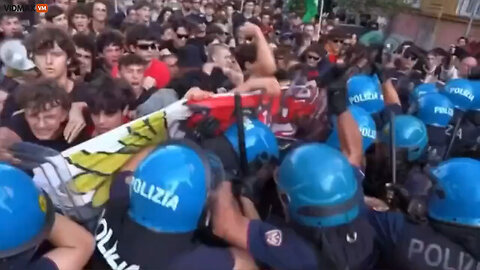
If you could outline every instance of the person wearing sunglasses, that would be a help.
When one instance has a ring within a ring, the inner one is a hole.
[[[189,37],[189,33],[185,24],[181,23],[180,22],[178,26],[177,24],[174,28],[176,35],[174,35],[173,44],[176,49],[177,49],[181,48],[185,46],[187,42]]]
[[[170,82],[170,74],[167,65],[154,57],[159,54],[158,49],[158,45],[153,32],[150,28],[144,25],[135,25],[128,29],[126,35],[126,44],[130,52],[131,52],[139,56],[147,63],[144,74],[146,80],[152,82],[145,88],[156,87],[157,90],[164,87]],[[112,75],[115,79],[118,75],[118,65],[112,71]]]
[[[307,66],[307,80],[316,80],[320,78],[330,70],[332,66],[326,57],[326,52],[321,45],[316,43],[311,45],[306,49],[302,55],[304,62]]]

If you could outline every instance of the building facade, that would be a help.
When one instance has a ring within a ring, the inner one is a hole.
[[[471,39],[480,40],[480,0],[405,0],[413,8],[407,12],[400,13],[395,16],[392,22],[392,32],[398,39],[405,40],[411,40],[427,50],[438,46],[448,48],[450,44],[455,44],[459,36],[467,36]],[[472,24],[469,22],[473,18]]]

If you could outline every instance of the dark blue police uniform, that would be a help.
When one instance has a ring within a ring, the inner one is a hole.
[[[368,210],[365,214],[376,231],[377,235],[376,243],[381,251],[381,261],[379,266],[394,270],[429,270],[438,269],[447,270],[468,269],[473,270],[480,269],[480,262],[476,261],[464,248],[451,241],[445,236],[435,231],[432,227],[427,224],[420,225],[412,223],[405,218],[402,214],[393,212],[379,212]]]
[[[216,269],[233,269],[234,261],[228,249],[207,246],[195,241],[194,232],[184,233],[165,233],[155,232],[147,229],[132,220],[127,213],[130,200],[128,187],[125,183],[125,179],[132,173],[124,172],[117,176],[112,186],[110,200],[107,204],[104,215],[96,232],[96,255],[103,259],[104,263],[112,269],[122,269],[126,270],[143,269],[203,269],[207,270]]]
[[[257,260],[275,269],[281,270],[285,269],[300,270],[327,269],[332,269],[331,260],[335,261],[335,256],[340,253],[343,257],[339,259],[356,261],[357,265],[349,265],[350,269],[372,269],[377,259],[377,253],[373,248],[373,242],[371,246],[369,240],[374,238],[372,231],[365,227],[359,219],[355,219],[352,223],[360,226],[355,226],[358,230],[359,240],[354,243],[347,243],[344,238],[334,240],[329,242],[329,254],[334,257],[331,257],[322,251],[322,240],[330,240],[336,237],[335,233],[343,234],[339,231],[332,232],[336,227],[326,228],[317,228],[301,226],[293,223],[287,224],[272,218],[265,222],[258,220],[252,220],[249,225],[248,232],[248,248],[251,255]],[[360,188],[364,175],[361,169],[354,167],[354,174]],[[347,244],[349,251],[344,251]],[[321,237],[323,232],[327,237]],[[369,257],[364,255],[369,253]]]

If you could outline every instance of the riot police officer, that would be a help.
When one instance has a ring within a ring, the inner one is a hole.
[[[32,180],[26,173],[12,166],[0,163],[0,269],[30,270],[79,269],[84,267],[93,252],[94,242],[92,235],[79,225],[64,216],[55,213],[54,208],[47,194],[37,189]],[[39,254],[39,247],[46,239],[53,245],[51,249]]]
[[[418,98],[415,107],[418,107],[414,110],[416,116],[425,123],[428,135],[428,149],[427,162],[431,165],[436,165],[441,161],[442,161],[445,155],[450,141],[448,139],[445,133],[454,115],[454,106],[447,96],[434,92],[432,93],[425,94]]]
[[[330,90],[333,102],[332,112],[337,115],[338,136],[343,153],[327,145],[315,143],[297,146],[286,155],[277,171],[277,191],[282,202],[285,220],[271,217],[262,222],[258,216],[249,214],[243,215],[235,203],[231,188],[231,183],[222,183],[216,194],[213,206],[214,212],[213,217],[214,233],[234,246],[247,250],[255,259],[276,269],[359,269],[367,269],[375,260],[375,254],[373,250],[373,231],[365,220],[358,215],[363,199],[361,185],[363,174],[359,173],[362,161],[362,136],[353,116],[346,108],[345,99],[345,86],[340,84]],[[244,213],[256,212],[251,205],[241,203]]]
[[[231,253],[228,248],[205,246],[197,234],[199,228],[206,225],[205,208],[210,188],[217,182],[225,178],[221,161],[215,156],[202,150],[199,146],[188,140],[165,142],[149,153],[141,153],[137,164],[133,164],[134,172],[126,170],[118,174],[112,186],[110,199],[107,204],[105,214],[100,221],[96,234],[97,250],[103,261],[104,269],[106,264],[112,269],[230,269],[240,267],[235,252]]]
[[[396,152],[396,168],[395,172],[397,181],[403,185],[404,184],[409,191],[418,195],[425,194],[430,186],[430,182],[423,171],[424,164],[423,157],[425,157],[428,144],[428,136],[427,129],[424,123],[416,117],[408,115],[399,115],[394,117],[394,121],[395,131],[394,130],[395,143],[394,148]],[[376,144],[375,155],[370,155],[367,161],[366,168],[366,176],[364,186],[366,190],[365,193],[377,197],[385,197],[385,185],[393,180],[393,176],[391,162],[392,157],[391,152],[387,146],[390,146],[390,123],[383,128],[380,138],[381,144]]]
[[[214,232],[233,245],[247,250],[257,260],[275,269],[368,269],[375,260],[373,232],[368,224],[359,214],[363,199],[360,182],[354,168],[342,153],[324,144],[313,143],[299,146],[291,151],[285,158],[278,169],[277,189],[284,206],[286,221],[271,219],[265,221],[245,216],[234,206],[230,183],[222,183],[217,193],[214,205]]]
[[[369,113],[360,107],[355,105],[350,105],[348,108],[356,122],[359,128],[360,132],[362,136],[362,147],[364,152],[373,144],[374,144],[377,138],[376,126],[375,122]],[[334,120],[333,129],[326,142],[326,144],[330,146],[335,148],[340,149],[340,142],[338,134],[338,126]]]
[[[479,226],[480,211],[478,210],[480,187],[477,176],[480,171],[480,162],[472,159],[462,158],[455,158],[442,163],[431,171],[431,175],[435,180],[435,184],[429,196],[428,207],[424,205],[417,205],[416,208],[425,208],[428,212],[428,219],[421,223],[416,222],[409,217],[397,212],[382,212],[368,211],[367,215],[376,232],[376,243],[381,251],[380,261],[378,267],[407,270],[420,269],[476,269],[480,266],[479,239],[480,235]]]
[[[452,149],[452,155],[457,156],[461,156],[473,148],[475,148],[478,143],[478,139],[480,136],[480,130],[476,124],[475,117],[474,118],[475,112],[478,108],[480,93],[477,93],[480,89],[474,86],[469,80],[463,79],[456,79],[448,81],[442,92],[451,100],[455,108],[454,116],[445,133],[450,140],[455,140]]]

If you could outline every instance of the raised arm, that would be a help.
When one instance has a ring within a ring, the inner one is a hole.
[[[257,25],[247,22],[241,29],[244,33],[247,38],[253,38],[253,42],[256,46],[256,60],[254,64],[253,71],[253,76],[273,76],[276,71],[276,66],[274,57],[272,52],[261,30]]]
[[[92,235],[82,227],[68,218],[59,214],[56,214],[54,224],[48,240],[55,248],[43,256],[50,259],[57,265],[58,269],[67,270],[72,270],[83,269],[92,255],[95,247],[94,239]]]

